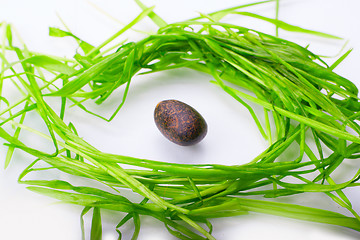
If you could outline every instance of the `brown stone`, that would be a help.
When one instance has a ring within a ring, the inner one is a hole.
[[[206,136],[207,132],[207,125],[204,119],[195,109],[188,105],[180,101],[174,100],[164,100],[157,104],[154,113],[154,117],[156,125],[160,131],[166,138],[175,143],[183,146],[187,146],[195,144],[199,142]]]

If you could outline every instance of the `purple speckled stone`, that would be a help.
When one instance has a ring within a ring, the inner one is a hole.
[[[195,144],[199,142],[206,136],[207,132],[207,125],[204,119],[195,109],[188,105],[182,102],[175,100],[164,100],[157,104],[154,113],[154,117],[156,125],[160,131],[166,138],[175,143],[182,146],[187,146]]]

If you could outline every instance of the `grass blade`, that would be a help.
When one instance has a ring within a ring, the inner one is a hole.
[[[149,16],[156,25],[161,28],[162,27],[166,26],[167,25],[168,25],[162,18],[153,11],[150,14],[149,12]],[[144,11],[145,10],[149,8],[147,7],[139,0],[134,0],[139,7]]]
[[[91,233],[90,240],[101,240],[102,238],[102,228],[101,217],[100,210],[98,207],[94,207],[93,211],[93,215],[91,229]]]
[[[341,40],[342,38],[337,36],[312,30],[305,29],[294,25],[289,24],[280,20],[266,17],[256,14],[248,12],[232,12],[233,14],[237,14],[246,16],[262,20],[273,24],[277,27],[287,31],[294,32],[304,33],[307,34],[314,35],[326,38]]]
[[[73,69],[73,68],[59,61],[48,56],[42,55],[43,56],[39,55],[38,56],[34,56],[26,59],[22,62],[27,63],[33,64],[36,66],[41,67],[45,69],[50,71],[54,71],[60,73],[68,75],[71,75],[77,71]]]

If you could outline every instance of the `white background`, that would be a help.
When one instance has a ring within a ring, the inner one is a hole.
[[[126,104],[111,124],[78,111],[69,111],[69,118],[74,122],[81,136],[102,151],[170,162],[193,163],[211,163],[234,164],[246,163],[266,148],[267,144],[261,137],[254,123],[244,108],[215,86],[209,83],[211,76],[184,69],[150,75],[135,77]],[[96,10],[88,1],[78,0],[47,1],[43,0],[0,0],[0,21],[12,22],[30,49],[35,51],[70,57],[74,54],[76,44],[70,39],[56,39],[48,37],[48,26],[62,27],[59,15],[77,36],[95,45],[99,44],[121,28],[121,24]],[[81,238],[79,220],[81,207],[62,204],[56,204],[55,200],[30,192],[17,183],[17,176],[32,160],[18,152],[6,172],[0,168],[0,239],[59,239],[76,240]],[[338,35],[349,41],[347,48],[353,47],[354,51],[350,55],[335,71],[360,86],[358,71],[360,65],[360,0],[300,0],[283,0],[280,9],[280,19],[302,27]],[[251,214],[246,216],[212,220],[215,227],[213,235],[219,240],[242,239],[339,239],[360,239],[360,234],[347,229],[258,214]],[[172,144],[160,135],[153,122],[153,110],[157,102],[169,98],[181,100],[195,107],[205,118],[209,127],[208,135],[201,143],[192,147],[182,147]],[[177,1],[149,0],[143,2],[149,6],[156,5],[155,11],[169,23],[197,16],[197,12],[209,12],[241,4],[248,1],[224,0],[220,1],[190,0]],[[310,43],[310,49],[320,55],[336,55],[346,41],[334,41],[301,34],[287,33],[280,31],[280,36],[298,43],[304,46]],[[141,11],[132,0],[92,0],[96,5],[121,22],[128,23]],[[280,199],[285,202],[290,202],[332,210],[347,214],[328,199],[315,194]],[[174,239],[161,224],[150,218],[143,218],[140,240],[161,239]],[[274,27],[267,23],[240,16],[234,16],[225,19],[230,22],[274,34]],[[104,240],[118,239],[114,227],[120,219],[118,214],[104,213],[103,218]],[[274,18],[274,3],[247,9]],[[346,190],[356,209],[360,213],[360,194],[358,189],[352,189]],[[157,28],[147,19],[135,28],[154,32]],[[120,97],[106,103],[101,111],[108,115],[120,99]],[[128,37],[137,40],[144,37],[129,31]],[[131,226],[124,229],[124,239],[128,239],[131,233]],[[0,154],[2,166],[6,150],[2,146]]]

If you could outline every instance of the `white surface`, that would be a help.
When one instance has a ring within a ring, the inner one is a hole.
[[[70,111],[69,118],[73,118],[80,135],[92,144],[103,151],[170,162],[199,163],[215,163],[234,164],[247,162],[263,150],[266,146],[250,116],[243,107],[215,86],[209,83],[212,77],[188,70],[176,70],[174,71],[138,77],[134,79],[126,104],[115,120],[109,124],[79,111]],[[88,2],[80,0],[53,1],[39,0],[0,0],[0,21],[12,22],[30,49],[36,51],[71,57],[74,53],[76,45],[71,39],[56,39],[48,37],[48,26],[63,27],[56,14],[58,13],[74,33],[89,42],[96,45],[119,29],[121,25],[103,15],[93,8]],[[62,204],[58,204],[52,199],[32,193],[17,183],[17,176],[30,161],[27,156],[17,152],[14,161],[6,171],[0,170],[0,239],[35,239],[39,240],[52,239],[80,240],[79,216],[81,211],[81,207]],[[348,78],[360,86],[358,71],[360,60],[360,1],[356,0],[337,1],[333,0],[284,1],[280,10],[280,18],[290,23],[312,29],[335,34],[350,40],[348,46],[354,48],[353,52],[335,71]],[[360,235],[349,230],[341,228],[271,216],[253,214],[246,216],[213,220],[215,237],[220,240],[241,239],[310,239],[344,240],[359,239]],[[196,108],[205,118],[209,127],[208,135],[200,145],[186,148],[174,145],[161,136],[153,122],[153,110],[157,102],[171,98],[181,100]],[[154,0],[143,1],[149,6],[156,5],[156,12],[168,22],[178,21],[195,16],[197,11],[208,12],[244,3],[246,1],[228,0],[219,1],[191,0],[176,1]],[[303,45],[311,42],[310,49],[318,54],[329,55],[337,54],[344,41],[331,41],[305,35],[280,32],[280,36],[297,42]],[[136,16],[140,11],[133,1],[98,0],[93,2],[110,14],[125,23]],[[162,225],[150,218],[144,218],[139,240],[162,239],[173,239]],[[272,25],[245,17],[235,16],[227,20],[245,26],[272,33],[275,29]],[[291,202],[334,210],[339,208],[325,197],[314,202],[314,194],[297,198]],[[118,239],[113,227],[117,224],[118,216],[104,214],[103,221],[104,240]],[[249,9],[270,17],[274,17],[274,4],[270,4]],[[356,210],[360,210],[360,195],[357,188],[348,191]],[[150,21],[146,21],[135,28],[147,31],[157,29]],[[116,107],[116,102],[110,102],[105,109],[110,109]],[[127,35],[140,40],[140,35],[131,33]],[[1,166],[5,154],[1,147]],[[131,228],[124,235],[130,237]]]

